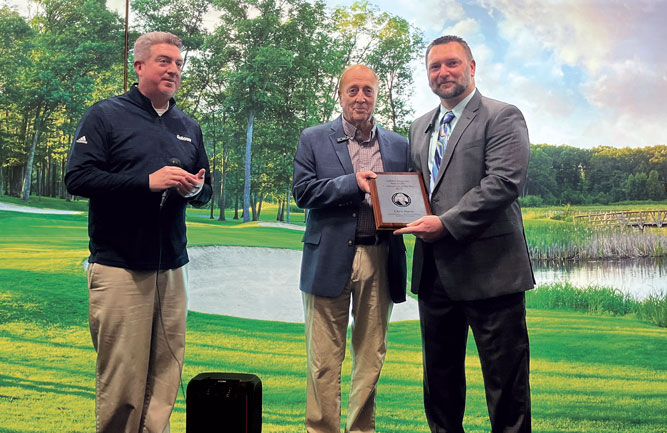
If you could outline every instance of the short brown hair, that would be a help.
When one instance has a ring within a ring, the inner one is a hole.
[[[453,35],[445,35],[447,36],[442,36],[435,39],[430,43],[426,50],[425,59],[426,64],[428,67],[428,56],[430,51],[433,46],[440,45],[455,42],[460,44],[463,48],[467,56],[469,61],[474,60],[471,50],[469,46],[465,40],[460,37]]]

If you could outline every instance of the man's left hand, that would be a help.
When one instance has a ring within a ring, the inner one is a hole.
[[[203,186],[206,171],[202,168],[198,173],[191,178],[188,178],[186,184],[180,184],[177,186],[179,194],[185,198],[189,198],[194,196],[198,194],[201,190]]]
[[[428,215],[410,223],[405,227],[392,232],[397,235],[402,234],[412,234],[427,242],[433,242],[443,237],[448,233],[445,227],[439,217],[435,215]]]

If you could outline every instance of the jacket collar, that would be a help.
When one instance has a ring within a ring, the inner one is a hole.
[[[343,124],[342,116],[340,116],[330,123],[330,132],[329,137],[331,145],[333,146],[338,158],[346,173],[354,173],[353,165],[349,153],[347,140],[349,137],[346,133]],[[398,171],[398,167],[401,167],[398,157],[394,155],[395,151],[391,146],[386,130],[376,124],[374,128],[378,142],[384,171]]]
[[[349,137],[346,134],[343,125],[342,116],[340,116],[330,124],[331,130],[329,137],[331,143],[338,157],[338,158],[346,173],[353,173],[354,169],[352,163],[347,146]]]
[[[138,88],[138,83],[133,83],[130,89],[126,94],[129,100],[138,106],[149,112],[154,113],[157,117],[157,114],[150,99],[141,93]],[[176,102],[172,96],[169,101],[169,108],[165,114],[169,112],[175,106]]]

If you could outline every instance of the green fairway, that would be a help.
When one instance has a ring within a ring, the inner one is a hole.
[[[87,325],[87,290],[82,264],[87,255],[86,216],[24,214],[0,211],[0,414],[0,432],[94,432],[94,353]],[[534,432],[667,432],[667,330],[632,318],[588,315],[574,312],[528,309],[528,323],[531,341],[531,371]],[[207,371],[256,373],[263,381],[263,432],[302,432],[305,397],[305,362],[303,325],[250,320],[196,313],[189,313],[183,386],[195,375]],[[420,335],[418,321],[391,323],[387,361],[379,384],[377,426],[378,432],[428,432],[422,407]],[[218,223],[188,211],[188,234],[191,245],[249,245],[299,249],[302,232],[235,222]],[[482,379],[474,344],[470,340],[468,361],[468,401],[465,427],[468,432],[489,432]],[[185,398],[180,393],[172,421],[172,432],[185,432]],[[348,383],[351,362],[346,359],[344,383]]]

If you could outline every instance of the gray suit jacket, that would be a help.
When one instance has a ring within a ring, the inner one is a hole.
[[[529,290],[535,285],[524,233],[520,207],[517,200],[526,176],[529,158],[529,142],[527,128],[521,112],[514,106],[484,97],[476,90],[451,134],[431,198],[432,213],[439,216],[449,234],[430,245],[417,238],[413,262],[412,291],[417,293],[424,277],[438,275],[449,297],[454,300],[476,300]],[[437,120],[438,108],[413,121],[410,129],[411,169],[422,173],[426,185],[429,185],[428,152],[429,142]],[[431,267],[433,262],[437,268],[437,275]]]
[[[339,296],[350,277],[355,248],[354,243],[357,220],[357,210],[365,194],[359,189],[346,142],[336,140],[346,135],[340,117],[334,121],[305,129],[300,136],[297,152],[294,159],[293,194],[298,206],[308,210],[305,233],[302,239],[304,243],[300,278],[300,289],[305,292],[327,297]],[[408,142],[403,136],[377,126],[377,134],[384,171],[407,171],[409,153]],[[395,302],[405,301],[406,273],[405,248],[402,237],[390,235],[389,260],[388,267],[391,299]]]

